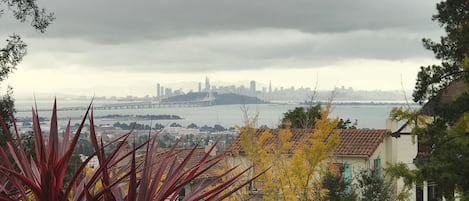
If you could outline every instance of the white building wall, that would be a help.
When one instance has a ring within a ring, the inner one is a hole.
[[[351,165],[352,177],[354,181],[360,171],[370,168],[370,161],[368,157],[364,156],[336,156],[334,160],[336,160],[333,162],[344,164],[349,164]]]
[[[344,164],[346,163],[351,165],[352,171],[352,180],[353,178],[352,184],[357,184],[357,179],[361,171],[371,169],[373,168],[375,159],[381,159],[381,164],[383,168],[387,163],[389,157],[387,155],[385,143],[384,142],[379,145],[374,154],[370,157],[366,156],[367,155],[357,156],[353,156],[349,155],[343,156],[335,156],[335,162]]]
[[[378,147],[371,157],[363,156],[335,156],[335,162],[344,164],[346,163],[351,164],[352,170],[352,178],[354,178],[354,182],[356,182],[355,178],[357,178],[359,172],[366,169],[372,169],[374,165],[374,160],[379,158],[381,161],[381,167],[385,169],[391,165],[400,162],[407,164],[409,168],[413,169],[415,166],[413,162],[418,150],[417,141],[411,135],[405,134],[407,135],[402,135],[398,138],[390,136],[386,136],[383,141]],[[400,179],[395,182],[394,187],[396,189],[396,193],[402,192],[404,188],[404,183],[402,179]],[[415,187],[410,190],[410,196],[411,200],[415,200],[415,195],[416,191]],[[404,129],[404,132],[408,131]]]
[[[418,150],[417,138],[410,135],[412,127],[407,126],[400,131],[400,136],[398,137],[387,136],[385,139],[386,147],[388,155],[392,156],[389,164],[403,163],[407,165],[411,170],[416,168],[412,160],[416,157]],[[393,133],[398,131],[400,128],[395,120],[388,119],[386,123],[386,127]],[[398,193],[404,191],[404,184],[403,179],[398,179],[395,184],[396,192]],[[416,190],[415,186],[409,191],[411,200],[415,200],[416,196]]]

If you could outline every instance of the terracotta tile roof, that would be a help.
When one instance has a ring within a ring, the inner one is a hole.
[[[378,148],[379,144],[383,142],[385,135],[390,134],[390,131],[385,129],[377,130],[355,129],[347,129],[345,130],[341,130],[339,144],[334,151],[334,155],[364,155],[371,156],[376,150]]]
[[[197,147],[191,157],[189,159],[187,163],[184,167],[184,171],[188,171],[191,168],[196,166],[201,159],[205,156],[206,152],[204,147]],[[219,170],[223,169],[222,165],[220,163],[216,163],[213,167],[208,169],[208,170],[196,178],[198,179],[202,179],[202,180],[214,178],[221,174]],[[181,164],[183,161],[188,155],[191,152],[192,148],[177,148],[174,152],[176,155],[176,164]],[[161,161],[165,156],[166,158],[166,153],[170,150],[168,149],[163,149],[163,148],[158,150],[157,154],[154,155],[154,159],[157,161]],[[200,168],[200,170],[205,168],[212,163],[207,163]],[[140,156],[137,160],[144,160],[144,156]],[[208,160],[209,160],[214,157],[212,156],[208,156]],[[157,168],[153,169],[156,171]]]
[[[380,143],[382,143],[386,135],[390,134],[390,130],[380,129],[344,129],[340,130],[339,139],[339,143],[334,151],[334,155],[359,155],[366,156],[370,157],[375,151],[378,147]],[[292,133],[292,136],[289,142],[293,142],[292,147],[288,152],[291,153],[302,144],[306,136],[315,132],[311,129],[290,129]],[[255,138],[259,138],[265,130],[270,130],[273,136],[265,141],[264,145],[273,144],[277,144],[279,140],[278,138],[280,129],[255,129],[252,133]],[[239,136],[233,141],[228,150],[239,153],[243,154],[244,150],[241,144]]]

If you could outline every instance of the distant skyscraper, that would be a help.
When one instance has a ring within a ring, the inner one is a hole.
[[[161,95],[161,88],[160,83],[157,83],[157,97],[158,99]]]
[[[172,89],[170,88],[166,88],[165,91],[165,95],[168,97],[172,96]]]
[[[270,79],[269,82],[269,93],[272,93],[272,87]]]
[[[206,77],[205,82],[205,91],[208,92],[210,91],[210,82],[208,77]]]
[[[250,92],[253,94],[255,94],[256,90],[256,81],[252,80],[250,83]]]
[[[198,84],[198,91],[199,93],[202,92],[202,84],[200,81]]]

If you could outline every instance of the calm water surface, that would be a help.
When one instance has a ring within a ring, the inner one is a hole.
[[[137,120],[138,123],[152,124],[159,123],[166,125],[175,122],[185,126],[193,122],[199,126],[207,125],[210,126],[217,124],[227,127],[244,124],[244,116],[243,107],[247,109],[248,116],[252,117],[258,113],[258,126],[265,125],[271,128],[277,127],[283,114],[284,113],[299,106],[298,104],[259,104],[255,105],[224,105],[205,107],[165,108],[141,109],[100,110],[94,111],[94,117],[112,114],[127,115],[178,115],[184,119],[178,120]],[[390,112],[393,107],[405,106],[405,104],[397,104],[346,104],[334,105],[330,117],[338,117],[346,119],[357,120],[359,128],[385,128],[385,122],[388,117]],[[72,118],[72,124],[79,122],[85,111],[61,111],[58,115],[61,120],[60,124],[65,124],[65,120]],[[30,117],[32,112],[24,112],[24,110],[30,110],[34,104],[32,101],[16,100],[16,108],[21,111],[15,115],[19,117]],[[64,107],[83,106],[87,106],[89,101],[58,100],[58,108]],[[48,101],[37,101],[37,107],[40,109],[51,109],[53,100]],[[113,124],[117,120],[96,119],[97,124]],[[103,101],[97,100],[93,103],[97,105],[113,103],[118,103],[115,101]],[[50,118],[50,111],[40,111],[39,116]],[[119,122],[131,122],[136,121],[131,119],[125,120],[120,119]]]

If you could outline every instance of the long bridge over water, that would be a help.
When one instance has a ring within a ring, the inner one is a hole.
[[[191,107],[212,106],[214,98],[209,98],[211,99],[207,99],[188,101],[175,101],[171,102],[153,101],[141,101],[135,102],[115,103],[109,104],[93,105],[93,110],[111,110],[134,109],[143,109],[160,108],[183,107]],[[71,111],[86,110],[88,106],[76,106],[74,107],[64,107],[56,109],[59,111]],[[42,109],[38,108],[38,111],[50,111],[53,109]],[[31,110],[25,111],[27,110],[18,110],[18,112],[28,112]]]

